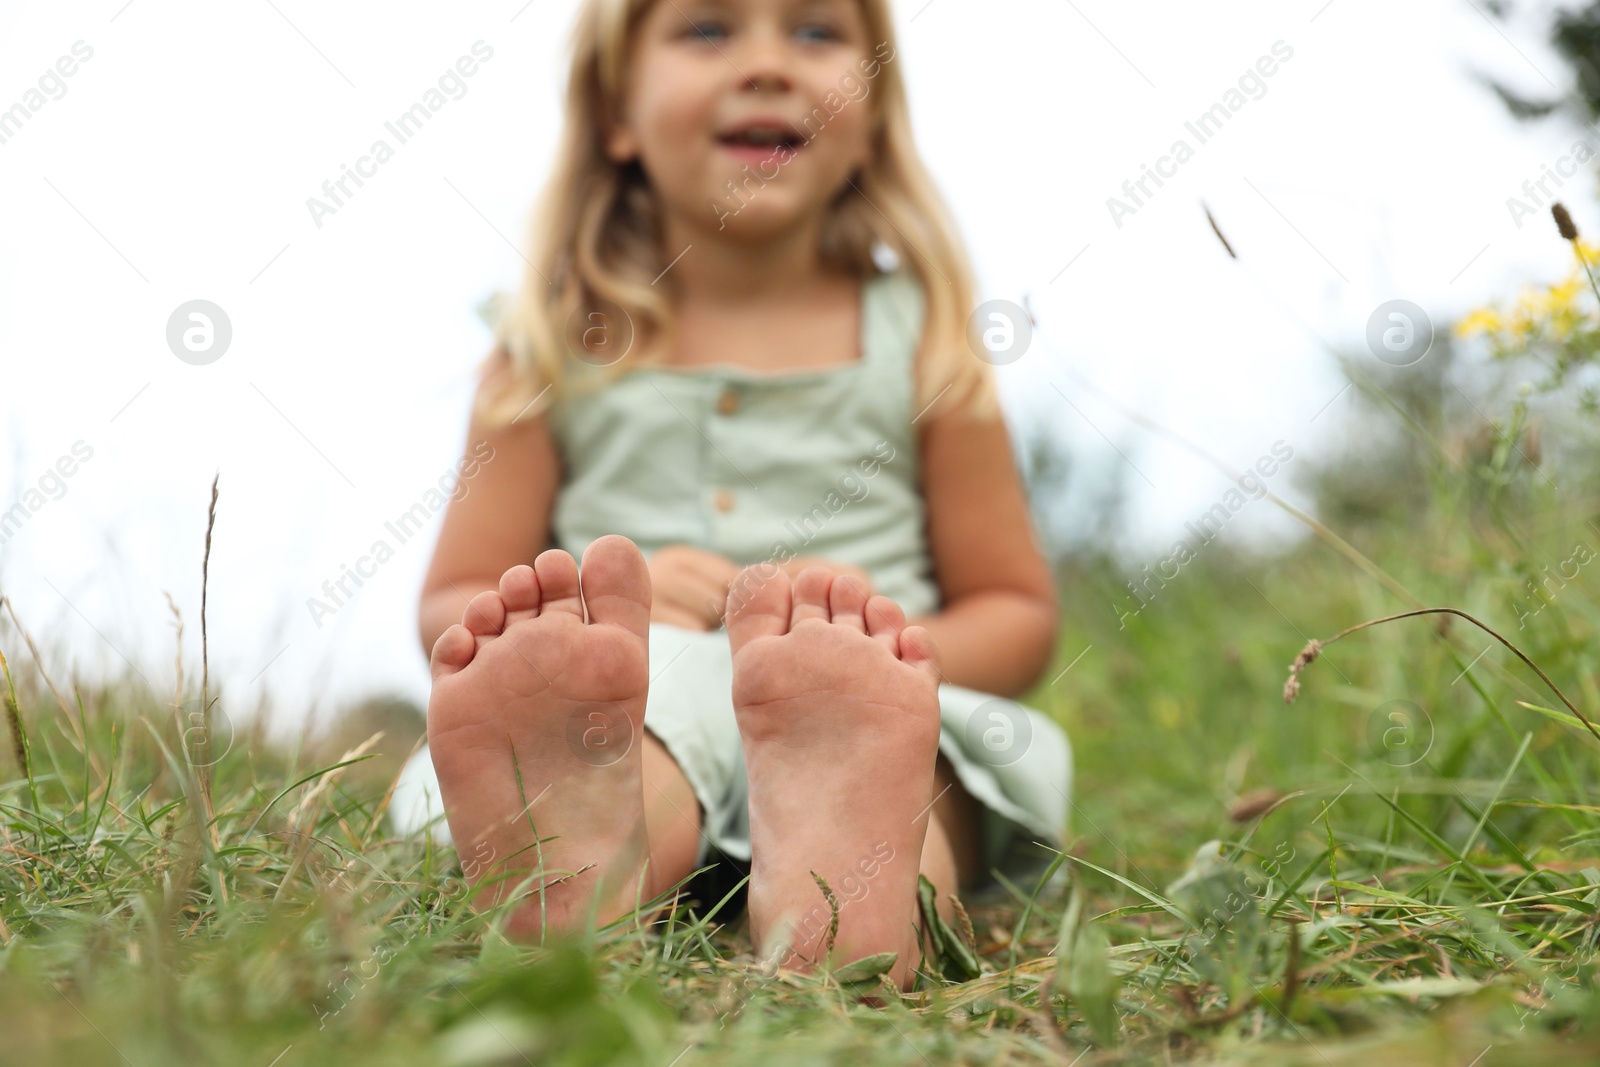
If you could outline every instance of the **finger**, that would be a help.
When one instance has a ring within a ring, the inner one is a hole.
[[[656,604],[670,612],[676,620],[687,620],[674,623],[680,625],[692,624],[691,629],[713,629],[720,625],[725,609],[725,598],[704,596],[682,588],[657,590]]]
[[[720,553],[690,545],[677,545],[672,547],[676,558],[675,562],[691,570],[708,573],[727,572],[730,576],[740,570],[740,565]]]
[[[708,629],[701,618],[695,614],[669,602],[658,602],[653,605],[650,621],[677,626],[684,629],[704,631]]]
[[[700,570],[680,575],[683,590],[700,602],[710,598],[720,603],[725,600],[729,586],[740,570],[736,567],[726,570],[719,567],[714,569]]]

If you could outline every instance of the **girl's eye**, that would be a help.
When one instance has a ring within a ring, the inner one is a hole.
[[[836,40],[840,36],[831,26],[820,24],[810,24],[801,28],[797,32],[802,35],[809,33],[816,33],[822,35],[815,40],[823,41]]]
[[[692,24],[685,32],[686,37],[696,40],[710,41],[727,34],[727,29],[722,23],[715,21],[699,21]],[[813,43],[823,43],[840,39],[841,35],[831,26],[819,23],[813,23],[801,27],[796,31],[797,35]]]
[[[714,35],[725,32],[721,24],[713,21],[704,21],[693,23],[685,35],[702,40],[712,40]]]

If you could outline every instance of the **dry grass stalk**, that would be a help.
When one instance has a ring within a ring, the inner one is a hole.
[[[175,667],[175,692],[174,707],[181,710],[183,704],[184,678],[182,643],[185,630],[180,610],[169,592],[162,591],[173,617],[176,634]]]
[[[1562,203],[1556,202],[1551,205],[1551,213],[1556,223],[1561,237],[1569,241],[1574,241],[1578,239],[1579,233],[1568,211]]]
[[[1550,210],[1561,237],[1571,243],[1573,250],[1584,270],[1598,299],[1600,299],[1600,286],[1597,282],[1579,241],[1580,233],[1565,206],[1560,201],[1552,203]]]
[[[2,651],[0,654],[0,672],[3,672],[6,685],[4,700],[6,718],[12,741],[14,754],[18,767],[32,784],[32,772],[26,737],[20,718],[19,703],[17,699],[8,664]]]
[[[1220,229],[1218,224],[1207,205],[1202,201],[1202,208],[1215,235],[1221,243],[1231,258],[1235,259],[1239,258],[1234,250]]]
[[[840,904],[826,881],[813,870],[809,872],[817,884],[830,908],[831,914],[829,926],[820,957],[821,960],[827,960],[833,951],[839,927]]]
[[[1286,797],[1283,792],[1273,787],[1262,787],[1238,798],[1227,808],[1228,819],[1237,824],[1247,822],[1274,809]]]
[[[1299,676],[1306,666],[1315,660],[1326,646],[1352,633],[1374,626],[1414,616],[1444,614],[1461,617],[1493,637],[1510,650],[1541,678],[1545,684],[1599,741],[1600,731],[1571,701],[1536,663],[1502,635],[1467,613],[1451,607],[1439,607],[1409,611],[1370,620],[1354,625],[1323,641],[1312,640],[1300,652],[1291,666],[1289,676],[1284,688],[1284,701],[1290,703],[1294,701],[1300,690]]]
[[[31,635],[20,621],[9,598],[0,597],[13,624],[22,636],[34,661],[35,668],[55,697],[61,710],[71,722],[72,710],[45,669],[44,662]]]
[[[211,713],[209,696],[207,614],[207,602],[209,578],[209,559],[211,552],[213,528],[215,524],[220,472],[216,472],[213,479],[204,547],[202,570],[202,599],[200,616],[202,633],[202,722],[208,757],[212,733]],[[208,762],[197,768],[207,824],[211,825],[213,818],[212,780],[210,764]]]
[[[958,921],[957,928],[965,944],[977,954],[977,942],[971,919],[964,906],[956,894],[952,893],[947,895]]]

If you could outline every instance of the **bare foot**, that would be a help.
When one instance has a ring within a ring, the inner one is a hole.
[[[474,899],[479,907],[489,907],[522,892],[529,894],[515,909],[506,932],[518,937],[583,925],[592,911],[602,924],[632,909],[649,849],[643,819],[641,750],[648,677],[649,576],[635,544],[614,534],[594,540],[583,556],[581,595],[579,568],[567,552],[552,549],[504,574],[498,590],[475,596],[460,623],[443,632],[432,652],[433,689],[428,712],[429,745],[453,839],[470,882],[491,881]]]
[[[929,818],[940,727],[936,650],[926,629],[906,626],[902,609],[886,596],[866,597],[862,585],[820,567],[807,567],[791,584],[787,575],[741,579],[743,594],[730,604],[728,629],[733,655],[733,699],[747,766],[752,857],[749,910],[758,955],[769,960],[786,940],[793,950],[784,962],[802,967],[822,959],[831,914],[811,871],[825,879],[841,906],[833,957],[839,964],[887,951],[899,955],[892,976],[904,989],[917,962],[916,903],[917,874]]]

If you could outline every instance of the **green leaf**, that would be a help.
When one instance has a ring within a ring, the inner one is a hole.
[[[1587,729],[1577,717],[1567,712],[1556,710],[1533,704],[1529,702],[1518,700],[1517,704],[1526,709],[1537,712],[1555,721],[1572,728],[1586,733]]]
[[[1069,965],[1074,955],[1073,948],[1080,921],[1082,909],[1082,886],[1074,885],[1060,925],[1056,954],[1057,960],[1057,984],[1064,986],[1069,976]]]
[[[1110,967],[1108,939],[1101,929],[1091,924],[1081,928],[1074,941],[1067,988],[1076,1008],[1089,1025],[1096,1039],[1103,1047],[1114,1047],[1117,1042],[1120,1026],[1115,1007],[1116,980]]]
[[[918,888],[918,899],[924,923],[923,927],[932,943],[935,956],[941,958],[945,951],[944,939],[945,929],[942,923],[937,919],[936,890],[931,881],[919,873]]]
[[[833,976],[841,985],[874,981],[890,971],[899,959],[897,953],[886,952],[863,957],[834,970]]]
[[[937,969],[945,978],[955,981],[966,981],[977,977],[982,973],[975,953],[954,930],[949,927],[938,913],[936,889],[926,876],[919,874],[918,897],[925,928],[929,934],[935,949]]]

